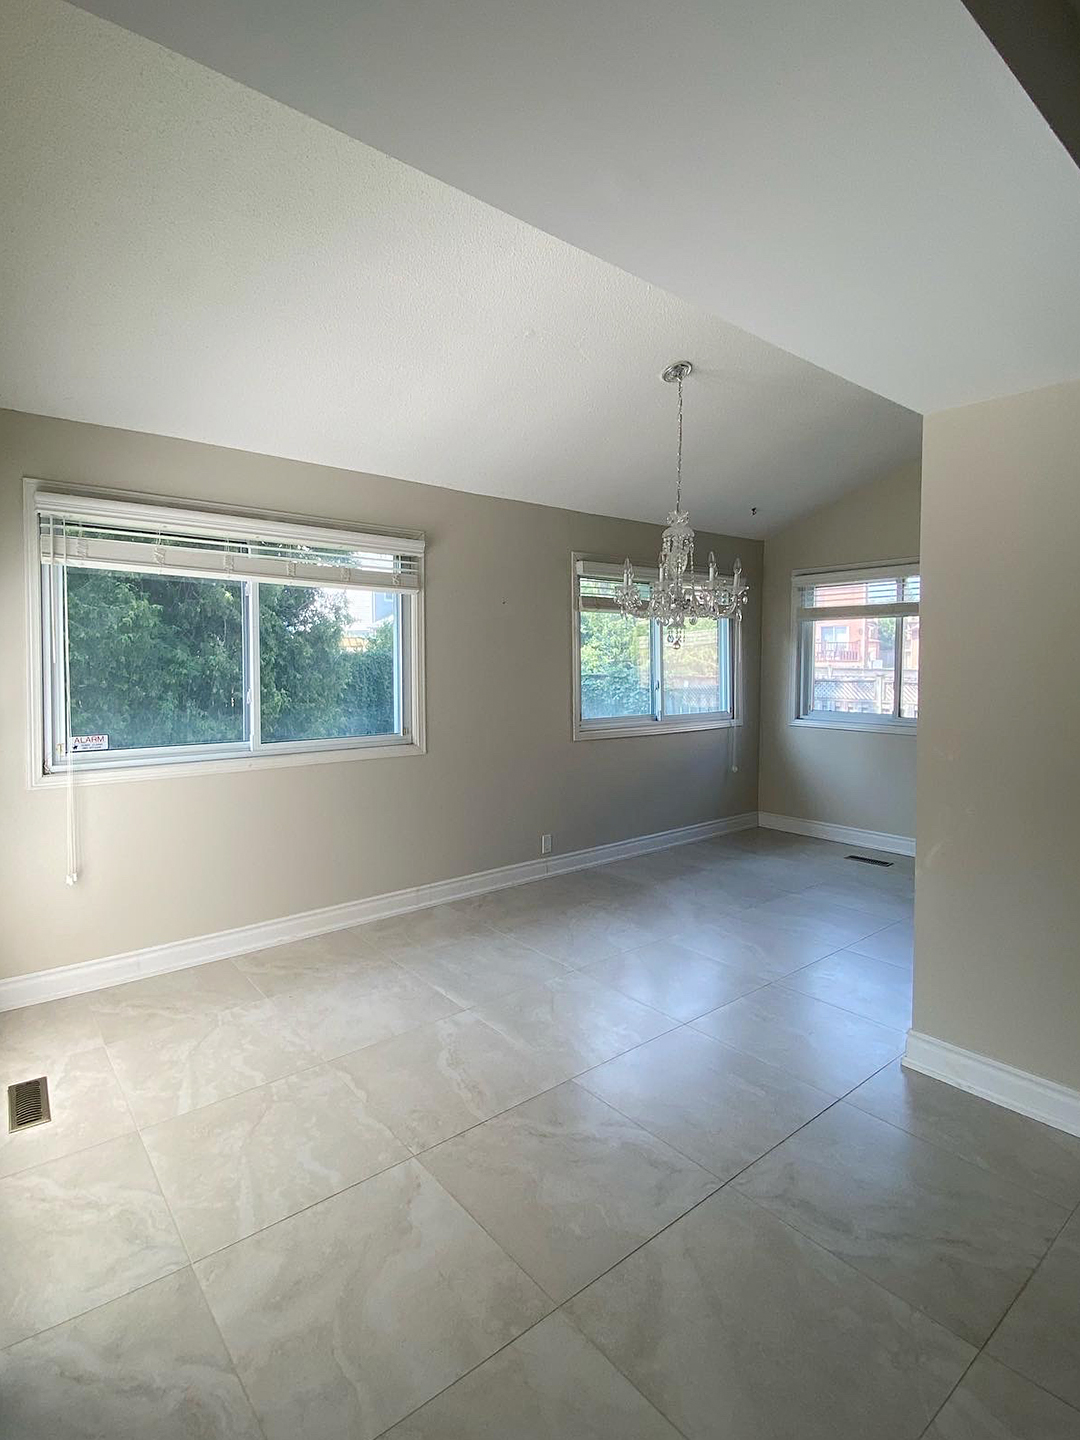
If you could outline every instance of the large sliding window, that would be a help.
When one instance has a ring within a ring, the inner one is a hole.
[[[615,596],[621,577],[621,566],[574,557],[574,618],[575,738],[595,738],[732,725],[735,687],[731,622],[702,620],[686,627],[680,648],[668,645],[661,625],[645,619],[627,619],[618,612]],[[648,593],[647,578],[639,586],[643,595]]]
[[[918,716],[919,672],[919,615],[920,581],[917,562],[826,573],[797,573],[793,578],[796,667],[796,722],[855,728],[913,730]]]
[[[40,774],[72,767],[85,771],[338,750],[376,753],[421,746],[423,538],[386,536],[119,501],[38,492],[35,496],[34,560],[40,576],[41,656]]]

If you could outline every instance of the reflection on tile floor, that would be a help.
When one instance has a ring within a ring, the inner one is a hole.
[[[403,1440],[788,1440],[1080,1439],[1080,1141],[900,1068],[911,991],[913,862],[878,870],[845,861],[849,846],[750,830],[0,1016],[0,1080],[50,1075],[55,1120],[0,1142],[0,1222],[13,1238],[0,1252],[0,1421],[4,1439]]]

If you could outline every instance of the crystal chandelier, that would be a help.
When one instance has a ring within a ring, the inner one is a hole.
[[[683,432],[683,381],[693,370],[690,361],[675,362],[662,372],[661,379],[678,386],[678,429],[676,505],[667,517],[668,524],[663,533],[656,580],[650,582],[648,599],[642,595],[630,559],[625,560],[622,582],[615,595],[623,617],[656,620],[663,626],[668,643],[678,649],[681,645],[685,625],[693,626],[700,619],[742,619],[742,607],[748,593],[748,586],[742,579],[741,562],[736,558],[732,580],[718,575],[714,553],[710,552],[707,579],[694,575],[694,532],[681,503]]]

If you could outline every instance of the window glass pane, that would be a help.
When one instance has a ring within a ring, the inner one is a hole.
[[[841,625],[817,621],[812,623],[813,654],[812,710],[858,714],[892,715],[893,711],[895,680],[895,649],[898,620],[894,617],[849,618]]]
[[[261,738],[266,743],[339,738],[396,733],[398,712],[396,651],[402,598],[392,593],[289,585],[259,584],[260,688]]]
[[[920,578],[918,575],[906,577],[903,582],[903,595],[902,597],[905,602],[919,602],[921,589]]]
[[[243,609],[241,584],[234,582],[71,567],[67,573],[72,735],[106,736],[108,750],[244,741],[243,666]]]
[[[725,712],[729,709],[728,690],[728,666],[726,662],[727,621],[723,622],[723,632],[716,620],[699,620],[684,629],[681,646],[676,649],[664,642],[663,657],[664,695],[664,715],[672,716]]]
[[[652,700],[650,626],[647,620],[625,618],[615,613],[581,611],[580,619],[581,718],[585,720],[652,715]]]
[[[903,619],[901,706],[901,717],[914,719],[918,717],[919,677],[919,641],[920,621],[919,616],[908,616]]]

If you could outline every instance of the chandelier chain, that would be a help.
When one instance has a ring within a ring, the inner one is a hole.
[[[676,510],[681,511],[681,494],[683,447],[683,377],[680,372],[677,380],[678,398],[677,464],[677,485]]]

